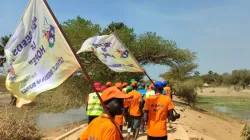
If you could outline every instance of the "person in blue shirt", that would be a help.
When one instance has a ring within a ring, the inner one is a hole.
[[[142,83],[138,86],[138,93],[139,91],[142,95],[142,100],[141,103],[143,107],[145,102],[144,100],[144,97],[147,91],[145,87],[145,85],[146,84]],[[145,131],[144,127],[145,125],[143,119],[141,119],[141,129],[143,133]]]

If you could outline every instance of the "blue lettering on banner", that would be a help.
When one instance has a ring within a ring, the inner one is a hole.
[[[102,53],[102,54],[105,58],[110,57],[116,58],[114,56],[108,53]]]
[[[107,43],[103,43],[97,44],[93,43],[92,46],[96,48],[96,49],[100,47],[104,47],[102,48],[101,48],[103,52],[107,52],[107,48],[111,47],[111,44],[113,43],[109,42],[105,42]]]
[[[33,65],[37,65],[37,64],[42,57],[45,52],[46,52],[43,46],[43,44],[37,51],[35,54],[35,56],[28,62],[30,65],[35,64]]]
[[[52,77],[56,70],[58,70],[59,67],[64,63],[64,59],[61,57],[60,57],[57,62],[49,71],[45,76],[40,79],[39,79],[28,86],[22,90],[21,91],[22,94],[24,94],[28,92],[30,90],[34,88],[40,84],[48,80]]]
[[[124,65],[126,64],[114,64],[110,65],[107,66],[117,68],[120,67],[134,67],[134,65],[132,64]]]
[[[34,33],[34,31],[37,27],[36,23],[37,19],[35,16],[32,21],[32,27],[31,25],[32,32],[31,32],[30,30],[27,36],[26,34],[26,37],[22,40],[20,44],[18,44],[16,48],[12,50],[12,54],[15,56],[16,56],[27,46],[31,43],[32,37],[32,33],[33,31]]]

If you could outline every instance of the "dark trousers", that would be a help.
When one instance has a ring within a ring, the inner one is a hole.
[[[93,120],[99,116],[88,116],[88,124],[90,124],[92,120]]]
[[[153,137],[149,136],[148,135],[147,140],[167,140],[169,138],[167,136],[161,137]]]

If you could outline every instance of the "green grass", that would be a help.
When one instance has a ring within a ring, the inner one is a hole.
[[[245,110],[250,110],[250,97],[238,97],[220,96],[200,96],[198,97],[199,99],[197,105],[197,107],[208,111],[209,114],[218,118],[228,121],[231,121],[225,116],[231,116],[236,117],[241,119],[245,119],[244,115],[245,116],[249,116],[249,112]],[[220,113],[212,108],[215,106],[228,107],[232,109],[232,111],[224,113]],[[226,115],[223,115],[224,114]]]
[[[237,97],[219,96],[201,96],[197,97],[199,98],[197,105],[198,107],[206,110],[207,109],[213,109],[214,106],[223,106],[232,108],[234,110],[242,110],[249,109],[250,105],[250,98],[248,97]]]

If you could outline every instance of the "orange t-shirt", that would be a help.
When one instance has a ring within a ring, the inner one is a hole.
[[[123,115],[116,115],[115,118],[115,122],[116,122],[118,126],[123,125]]]
[[[86,130],[81,134],[80,139],[81,140],[98,140],[121,140],[119,130],[117,130],[115,126],[108,117],[108,115],[106,114],[102,114],[102,115],[98,117],[91,122]]]
[[[161,95],[156,95],[152,96],[146,100],[144,107],[144,110],[149,110],[147,128],[147,133],[149,136],[156,137],[162,137],[167,135],[167,130],[166,121],[168,114],[168,110],[170,110],[174,108],[173,102],[172,101],[169,96],[164,95],[160,94]]]
[[[129,114],[133,116],[141,116],[140,105],[141,100],[142,102],[142,97],[141,93],[135,90],[132,91],[128,93],[128,95],[132,95],[134,97],[130,99],[126,99],[124,104],[126,109],[127,106],[128,108],[129,106]]]
[[[171,92],[171,91],[170,87],[164,87],[164,91],[167,93],[165,94],[170,96]]]

